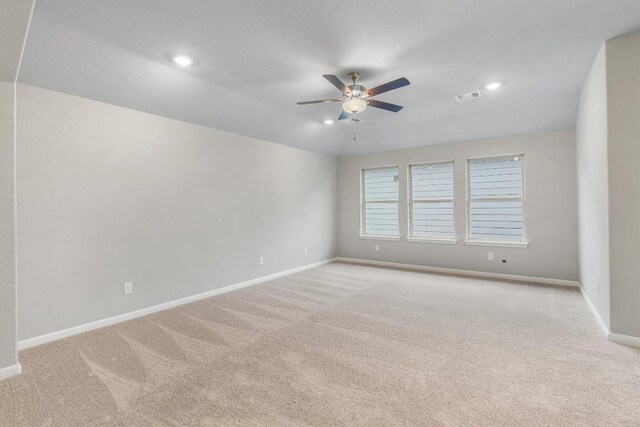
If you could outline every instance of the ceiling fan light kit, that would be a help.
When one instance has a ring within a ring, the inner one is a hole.
[[[367,102],[361,99],[357,98],[351,98],[344,102],[342,107],[345,112],[355,114],[363,112],[367,106]]]
[[[297,102],[298,105],[303,105],[316,104],[330,102],[342,102],[343,111],[337,119],[342,120],[350,119],[351,122],[358,122],[359,120],[356,115],[365,111],[368,105],[369,106],[397,113],[403,108],[402,106],[372,99],[375,96],[396,89],[409,85],[410,83],[407,79],[403,77],[370,89],[356,83],[359,78],[359,72],[349,72],[348,77],[352,80],[352,84],[347,86],[336,75],[322,75],[326,79],[342,92],[342,98],[327,99],[312,101]]]

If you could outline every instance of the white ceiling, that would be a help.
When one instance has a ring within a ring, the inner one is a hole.
[[[195,0],[38,0],[18,81],[291,146],[337,155],[386,150],[574,126],[580,88],[603,40],[640,29],[640,0],[381,0],[371,1],[231,0],[225,1]],[[339,123],[327,127],[322,120],[338,117],[340,104],[297,106],[296,101],[333,97],[340,94],[321,74],[335,74],[343,78],[351,69],[362,72],[361,84],[371,87],[405,75],[411,82],[411,86],[381,95],[379,99],[406,106],[397,114],[370,108],[361,115],[362,122],[356,126],[358,141],[352,142],[352,126]],[[457,104],[454,95],[477,90],[493,80],[503,81],[504,86],[478,100]],[[183,70],[171,63],[170,56],[182,52],[197,59],[194,66]]]

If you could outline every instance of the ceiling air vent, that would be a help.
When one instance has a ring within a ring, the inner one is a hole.
[[[457,102],[461,102],[468,101],[474,99],[478,99],[482,96],[480,92],[472,92],[461,95],[454,96]]]

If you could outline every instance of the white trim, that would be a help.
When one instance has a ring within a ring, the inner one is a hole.
[[[595,318],[605,337],[608,341],[628,346],[640,348],[640,337],[636,337],[627,335],[610,332],[609,328],[601,317],[592,301],[582,286],[580,286],[580,291],[588,306],[591,312]]]
[[[522,217],[524,242],[519,242],[514,246],[506,246],[495,244],[488,245],[486,244],[477,244],[477,246],[510,247],[516,247],[527,248],[529,243],[527,231],[526,206],[526,180],[525,157],[525,153],[491,156],[487,156],[471,158],[466,159],[465,179],[466,183],[466,233],[465,244],[472,245],[476,242],[481,243],[481,242],[470,239],[471,231],[471,216],[470,207],[472,199],[471,195],[470,174],[470,162],[474,160],[484,160],[504,158],[517,157],[521,158],[522,168],[522,198],[506,197],[501,197],[498,199],[507,200],[521,199],[523,212]],[[527,244],[523,247],[522,243]],[[483,200],[489,200],[489,198]]]
[[[455,160],[448,160],[446,161],[414,163],[407,164],[407,226],[407,241],[411,242],[440,243],[457,244],[456,231],[456,200],[455,196],[456,190],[456,164]],[[414,203],[437,203],[440,202],[453,202],[453,230],[452,237],[436,238],[438,237],[426,238],[417,237],[413,235],[413,209]],[[452,164],[452,192],[453,196],[449,198],[429,199],[423,199],[413,200],[413,177],[412,168],[416,167],[434,165],[447,165]]]
[[[515,153],[492,155],[481,156],[475,157],[467,158],[467,160],[488,160],[493,159],[508,158],[518,156],[523,156],[526,154],[523,152],[513,152]]]
[[[427,238],[411,237],[406,239],[407,242],[418,243],[425,243],[448,244],[453,244],[453,245],[457,244],[458,240],[459,239],[453,238],[444,238],[440,239],[436,238]]]
[[[499,241],[493,241],[471,240],[464,240],[465,245],[472,246],[497,247],[523,248],[528,248],[529,244],[529,241],[521,242]]]
[[[394,166],[388,166],[365,168],[360,169],[360,237],[365,239],[386,240],[400,240],[400,236],[388,236],[392,238],[384,238],[387,236],[383,236],[383,239],[380,239],[380,236],[375,236],[367,235],[365,225],[366,221],[365,217],[366,213],[366,203],[398,203],[398,209],[397,215],[398,223],[398,229],[400,232],[400,193],[400,168],[398,164]],[[396,200],[391,199],[383,200],[375,200],[367,202],[365,199],[365,193],[364,189],[365,181],[365,172],[371,170],[390,170],[395,168],[398,172],[398,199]]]
[[[579,287],[579,283],[575,281],[560,279],[546,278],[498,273],[477,271],[438,267],[392,262],[339,257],[334,259],[338,261],[359,264],[363,264],[414,270],[425,271],[435,273],[460,275],[474,277],[498,279],[552,285],[575,287]]]
[[[640,338],[637,337],[609,332],[607,339],[612,342],[628,346],[640,348]]]
[[[19,375],[22,371],[20,362],[15,364],[4,368],[0,368],[0,381]]]
[[[388,165],[383,166],[379,166],[367,167],[361,168],[361,171],[374,170],[382,170],[399,168],[400,167],[396,164],[390,164]]]
[[[386,236],[366,235],[360,235],[359,238],[365,240],[374,240],[395,241],[400,241],[402,237],[398,236]]]
[[[580,286],[580,291],[583,297],[586,302],[588,307],[595,318],[605,337],[609,337],[608,336],[610,332],[608,327],[604,321],[601,317],[592,301],[582,286]]]
[[[337,259],[333,258],[295,268],[231,285],[197,294],[145,308],[76,326],[23,340],[18,342],[18,350],[22,350],[39,345],[103,327],[112,325],[143,316],[214,296],[250,286],[306,270],[327,264]]]
[[[434,165],[440,164],[455,163],[455,159],[446,159],[448,160],[430,161],[418,162],[412,163],[408,163],[407,166],[409,167],[413,166]]]

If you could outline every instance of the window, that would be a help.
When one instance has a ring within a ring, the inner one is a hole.
[[[524,155],[512,155],[512,156],[468,160],[469,184],[468,208],[469,212],[468,242],[489,242],[520,245],[526,245],[525,238],[524,207]]]
[[[454,162],[449,162],[418,165],[409,166],[410,180],[409,225],[410,234],[408,238],[431,240],[455,240],[454,219]]]
[[[399,200],[399,176],[398,167],[387,167],[389,168],[367,169],[362,171],[363,192],[362,203],[362,235],[392,238],[399,238],[399,232],[398,210]]]

